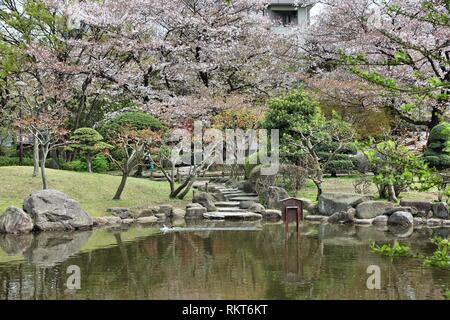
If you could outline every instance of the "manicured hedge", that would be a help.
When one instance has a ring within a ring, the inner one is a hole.
[[[0,157],[0,167],[13,166],[33,166],[33,159],[28,158],[24,158],[22,164],[20,164],[20,160],[19,157]]]

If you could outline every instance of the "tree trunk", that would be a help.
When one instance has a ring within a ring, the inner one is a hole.
[[[126,184],[128,177],[128,172],[127,170],[123,170],[123,172],[121,182],[113,199],[114,200],[120,200]]]
[[[48,146],[44,145],[46,146],[42,146],[42,151],[43,155],[41,163],[41,172],[43,187],[44,191],[48,189],[48,181],[46,175],[46,170],[45,170],[47,155],[48,157]]]
[[[37,139],[35,137],[34,141],[33,152],[33,164],[34,166],[33,177],[37,177],[39,174],[39,143]]]
[[[88,173],[93,173],[92,166],[92,157],[89,155],[86,156],[87,165]]]
[[[398,202],[397,196],[395,190],[394,186],[392,185],[388,185],[387,190],[388,188],[389,200],[391,202]]]
[[[323,190],[322,181],[317,180],[313,180],[314,184],[316,185],[317,191],[317,201],[322,194],[323,194]]]

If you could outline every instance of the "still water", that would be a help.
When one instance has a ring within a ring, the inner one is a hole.
[[[450,272],[425,267],[415,258],[387,258],[371,253],[368,244],[368,240],[385,241],[400,239],[417,253],[432,254],[434,248],[429,239],[434,235],[448,236],[449,229],[428,229],[399,231],[369,227],[325,225],[306,223],[302,225],[298,237],[293,226],[287,237],[282,224],[203,222],[188,228],[220,228],[220,231],[200,231],[161,233],[158,226],[104,229],[86,232],[66,233],[47,233],[17,237],[0,235],[0,299],[444,299],[443,293],[450,287]],[[366,284],[368,276],[367,269],[371,264],[381,268],[381,290],[368,290]],[[67,288],[69,266],[78,266],[81,273],[81,290],[72,290]],[[257,228],[255,231],[227,231],[229,227]]]

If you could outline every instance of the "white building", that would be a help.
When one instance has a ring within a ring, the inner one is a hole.
[[[274,27],[274,31],[279,32],[285,32],[284,28],[285,29],[291,26],[303,26],[308,27],[311,23],[311,9],[313,8],[317,1],[299,0],[270,0],[267,10],[267,12],[271,19],[279,25]]]

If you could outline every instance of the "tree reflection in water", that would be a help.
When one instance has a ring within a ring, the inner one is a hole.
[[[251,222],[244,225],[262,227],[260,232],[189,232],[160,234],[157,226],[143,228],[133,227],[128,230],[98,230],[91,232],[29,235],[20,237],[0,236],[0,299],[7,299],[442,299],[442,288],[450,282],[449,272],[425,268],[415,259],[391,259],[375,255],[369,249],[367,240],[387,241],[399,237],[416,251],[431,253],[434,247],[428,243],[433,234],[447,232],[442,229],[427,229],[417,230],[413,233],[353,226],[318,225],[307,223],[302,224],[298,238],[293,225],[287,238],[282,224],[264,224]],[[379,265],[382,272],[382,289],[371,291],[366,288],[367,270],[368,265]],[[71,291],[66,288],[67,266],[78,265],[81,270],[81,291]],[[242,224],[226,224],[215,222],[207,227],[237,226]]]

